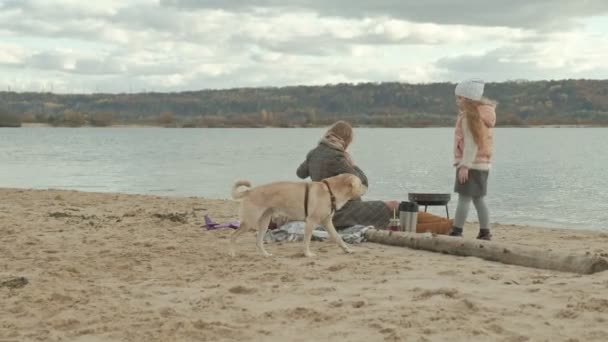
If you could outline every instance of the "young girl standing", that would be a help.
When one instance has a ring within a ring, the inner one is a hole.
[[[491,239],[489,216],[488,209],[484,199],[487,192],[487,182],[490,169],[493,149],[493,129],[496,119],[495,108],[496,102],[483,97],[484,81],[477,79],[472,79],[458,83],[455,89],[456,101],[459,112],[455,128],[454,151],[454,165],[456,169],[456,178],[454,191],[459,194],[458,203],[453,225],[449,235],[454,236],[462,236],[463,227],[469,211],[470,203],[473,202],[477,212],[480,228],[477,239],[487,240]]]

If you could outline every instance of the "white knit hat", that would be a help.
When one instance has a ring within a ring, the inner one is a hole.
[[[470,80],[465,80],[458,83],[455,89],[455,95],[467,98],[472,100],[479,101],[482,99],[484,88],[484,81],[480,79],[468,79]]]

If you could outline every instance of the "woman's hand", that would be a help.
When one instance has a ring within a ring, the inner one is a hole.
[[[391,200],[387,200],[389,201],[384,201],[384,202],[389,209],[393,212],[395,212],[398,210],[400,202],[399,201]]]
[[[465,166],[461,166],[458,170],[458,179],[461,184],[463,184],[468,180],[468,176],[469,168]]]

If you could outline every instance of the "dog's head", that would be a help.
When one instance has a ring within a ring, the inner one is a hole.
[[[363,196],[367,191],[367,187],[363,185],[359,177],[352,174],[345,173],[335,176],[326,179],[330,184],[334,192],[340,192],[344,196],[349,199],[353,198],[357,198]]]

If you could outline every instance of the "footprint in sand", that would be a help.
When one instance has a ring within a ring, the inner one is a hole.
[[[330,306],[336,308],[342,307],[344,304],[344,302],[340,299],[338,300],[336,300],[329,303]]]
[[[592,298],[578,303],[574,305],[568,305],[569,308],[574,308],[578,312],[594,312],[603,313],[608,312],[608,300],[601,298]]]
[[[502,277],[502,275],[498,274],[491,274],[493,275],[489,275],[488,278],[492,280],[500,280]]]
[[[443,296],[449,298],[457,298],[459,294],[459,290],[452,288],[443,288],[427,290],[423,290],[416,288],[413,290],[420,293],[414,295],[413,300],[416,301],[426,300],[432,297],[437,296]]]
[[[50,297],[50,301],[61,303],[65,303],[72,302],[74,301],[72,297],[65,295],[64,295],[57,293],[53,293]]]
[[[51,325],[56,329],[61,330],[72,330],[80,324],[80,321],[79,321],[75,319],[58,319],[60,320],[56,320],[52,321]]]
[[[291,319],[295,319],[299,320],[306,319],[312,320],[316,322],[324,322],[333,321],[334,317],[333,317],[322,312],[317,310],[305,307],[296,307],[295,309],[287,309],[284,316]]]
[[[332,292],[336,291],[336,288],[334,287],[321,287],[317,288],[309,289],[308,294],[315,296],[318,296],[326,294],[330,292]]]
[[[479,306],[472,301],[471,301],[467,299],[462,299],[461,302],[464,307],[469,311],[474,312],[476,312],[480,311]]]
[[[544,306],[540,304],[532,303],[528,303],[524,304],[520,304],[519,307],[521,309],[531,308],[535,309],[539,309],[539,310],[544,308]]]
[[[248,288],[240,285],[231,288],[228,290],[230,293],[239,294],[252,294],[257,292],[258,290],[254,288]]]
[[[556,319],[557,318],[568,319],[574,319],[578,317],[579,315],[580,314],[572,310],[564,309],[559,311],[555,314]]]
[[[28,278],[22,277],[14,277],[16,278],[5,279],[7,280],[0,281],[0,288],[4,287],[12,289],[22,288],[26,286],[29,282]]]
[[[339,271],[346,268],[348,266],[344,264],[336,264],[338,265],[333,265],[327,268],[328,271],[335,272]]]
[[[295,276],[291,275],[285,275],[280,278],[280,280],[283,282],[295,282],[296,280]]]
[[[362,300],[358,300],[360,301],[356,301],[352,303],[352,307],[355,308],[361,308],[366,305],[366,302]]]

